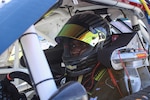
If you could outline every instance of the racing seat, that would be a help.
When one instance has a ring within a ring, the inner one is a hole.
[[[110,68],[111,67],[112,67],[110,59],[111,57],[112,52],[116,49],[122,47],[126,46],[131,40],[134,36],[135,36],[136,32],[132,33],[128,33],[118,34],[119,35],[117,39],[116,40],[112,42],[110,46],[99,50],[98,55],[98,60],[105,66]]]

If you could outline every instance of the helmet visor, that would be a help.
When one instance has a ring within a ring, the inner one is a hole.
[[[91,46],[95,46],[99,41],[99,34],[96,33],[98,32],[94,33],[79,25],[75,24],[66,24],[60,32],[56,38],[56,41],[59,42],[60,41],[58,37],[67,37],[82,41],[91,45]]]

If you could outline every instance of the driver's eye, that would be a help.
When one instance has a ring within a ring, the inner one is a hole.
[[[70,42],[70,44],[69,44],[71,48],[80,48],[82,44],[79,42]]]
[[[82,44],[82,47],[87,47],[87,45],[86,44]]]
[[[71,47],[74,48],[77,46],[74,44],[72,44]]]
[[[71,40],[69,44],[71,49],[77,49],[77,48],[82,50],[83,49],[88,48],[88,45],[87,44],[80,41],[74,40],[72,42]]]

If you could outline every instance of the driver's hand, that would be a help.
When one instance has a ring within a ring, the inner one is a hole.
[[[3,80],[1,80],[0,83],[0,100],[19,100],[21,97],[22,99],[21,100],[27,100],[24,94],[20,94],[14,84],[13,84],[9,81],[5,79]]]

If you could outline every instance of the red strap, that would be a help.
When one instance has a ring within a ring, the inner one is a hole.
[[[122,98],[123,96],[123,95],[119,87],[113,74],[110,68],[108,68],[108,72],[111,79],[114,85],[118,90],[121,96]]]

